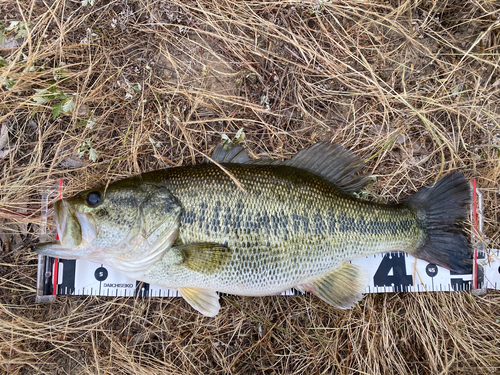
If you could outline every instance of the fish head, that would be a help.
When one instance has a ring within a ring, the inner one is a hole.
[[[182,208],[175,198],[165,186],[138,181],[132,182],[124,180],[104,188],[93,189],[82,192],[71,198],[57,201],[54,206],[55,221],[59,240],[55,242],[39,244],[34,248],[38,254],[67,259],[85,259],[109,265],[119,270],[132,273],[146,270],[162,257],[165,252],[170,248],[177,237]]]

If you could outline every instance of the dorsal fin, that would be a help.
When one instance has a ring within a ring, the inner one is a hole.
[[[316,174],[324,178],[339,187],[346,192],[352,193],[361,189],[370,182],[370,177],[366,174],[354,176],[356,172],[363,168],[364,162],[356,155],[338,144],[334,145],[325,142],[321,142],[299,152],[290,159],[283,162],[280,164],[300,168]]]
[[[332,145],[326,142],[321,142],[300,151],[289,160],[283,161],[268,159],[250,159],[246,150],[242,147],[234,143],[220,143],[216,148],[212,157],[217,163],[239,163],[263,165],[285,165],[303,169],[320,176],[337,186],[347,193],[351,193],[360,190],[370,182],[370,177],[366,174],[355,176],[353,175],[364,167],[364,162],[356,155],[338,144]]]
[[[213,153],[212,158],[215,162],[220,163],[238,163],[242,164],[247,162],[251,160],[249,156],[247,150],[235,143],[221,142],[216,147]]]

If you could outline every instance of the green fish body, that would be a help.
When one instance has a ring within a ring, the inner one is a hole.
[[[341,147],[320,143],[284,162],[251,160],[239,146],[225,150],[220,145],[214,154],[217,164],[211,163],[160,170],[110,184],[107,189],[93,189],[56,204],[56,220],[61,239],[59,244],[40,245],[38,252],[43,254],[71,258],[89,259],[110,265],[129,276],[145,282],[177,289],[190,304],[205,315],[214,316],[219,312],[218,292],[249,296],[275,295],[293,287],[314,293],[323,300],[338,308],[349,308],[361,299],[368,281],[367,271],[347,262],[353,259],[388,251],[403,251],[458,272],[469,272],[469,247],[463,233],[460,221],[465,217],[470,194],[468,183],[460,173],[451,174],[402,203],[393,205],[379,204],[355,198],[351,193],[363,187],[368,181],[367,176],[354,176],[363,164],[355,155]]]

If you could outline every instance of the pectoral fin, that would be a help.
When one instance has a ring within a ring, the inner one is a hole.
[[[337,308],[344,309],[352,308],[356,302],[360,301],[363,297],[363,293],[368,283],[368,274],[365,269],[359,266],[348,263],[344,263],[340,267],[317,279],[310,283],[302,286],[308,291],[314,294],[327,303]]]
[[[218,292],[203,289],[195,288],[185,288],[179,288],[178,290],[184,299],[195,309],[204,315],[209,317],[213,317],[218,314],[220,308]]]
[[[182,261],[178,264],[193,271],[209,275],[221,270],[230,258],[232,254],[230,248],[216,243],[196,243],[194,244],[186,244],[173,247],[172,250],[176,252],[181,256],[180,258]]]

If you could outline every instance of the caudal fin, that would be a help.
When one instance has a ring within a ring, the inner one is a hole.
[[[426,229],[426,237],[421,246],[411,254],[416,257],[438,265],[460,274],[472,273],[471,246],[464,233],[463,223],[467,216],[467,205],[471,200],[471,189],[469,184],[462,173],[457,172],[446,175],[434,184],[424,188],[406,200],[405,204],[411,207],[417,212],[420,223]]]

